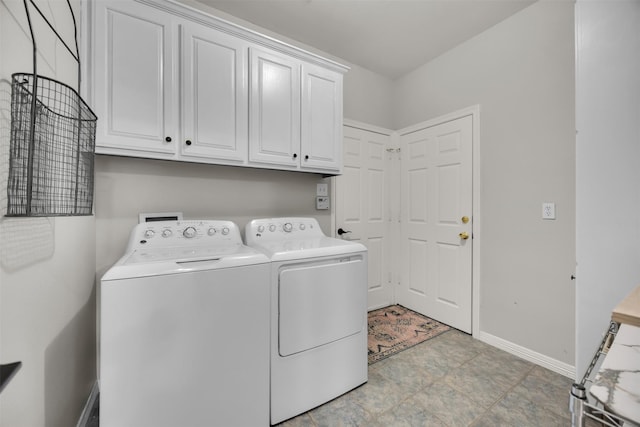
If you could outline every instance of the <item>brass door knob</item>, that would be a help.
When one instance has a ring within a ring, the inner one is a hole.
[[[464,240],[467,240],[469,238],[469,234],[466,232],[461,232],[460,234],[459,232],[459,237]]]
[[[467,216],[463,216],[461,219],[461,220],[463,224],[467,224],[469,221],[469,217]]]

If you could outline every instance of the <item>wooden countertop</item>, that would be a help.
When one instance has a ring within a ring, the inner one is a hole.
[[[637,286],[634,290],[621,301],[615,308],[612,313],[612,321],[623,324],[626,324],[640,327],[640,286]]]

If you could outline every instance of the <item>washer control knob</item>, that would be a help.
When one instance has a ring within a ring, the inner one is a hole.
[[[226,236],[227,235],[228,235],[230,231],[228,227],[223,227],[222,230],[222,234]]]
[[[166,238],[171,237],[173,233],[171,229],[164,229],[162,232],[162,237]]]
[[[264,225],[259,225],[258,228],[258,232],[260,233],[262,233],[266,230],[265,229]]]
[[[276,226],[274,224],[270,224],[269,227],[269,231],[274,232],[276,230]]]
[[[147,230],[144,232],[144,236],[147,240],[148,239],[154,236],[155,234],[156,233],[152,230]]]
[[[284,231],[289,233],[290,232],[292,231],[293,227],[291,223],[285,223],[283,226]]]
[[[305,230],[306,229],[306,225],[302,223],[299,225],[299,229],[301,230]]]
[[[207,232],[209,236],[214,236],[216,233],[216,229],[212,227],[210,227]]]
[[[186,238],[192,238],[196,236],[197,232],[195,228],[191,226],[186,228],[185,229],[183,232],[183,236]]]

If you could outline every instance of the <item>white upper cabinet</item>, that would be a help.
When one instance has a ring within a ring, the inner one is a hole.
[[[264,167],[276,167],[283,169],[336,173],[340,173],[342,150],[342,74],[334,71],[301,61],[273,51],[260,48],[250,48],[250,136],[249,140],[250,152],[249,159],[250,163],[262,163]]]
[[[180,154],[185,157],[224,159],[241,163],[245,162],[247,157],[247,119],[248,115],[247,98],[247,55],[248,45],[239,39],[201,25],[189,24],[182,26],[182,119],[184,135],[180,144]]]
[[[302,64],[302,97],[301,120],[301,164],[303,168],[340,171],[342,166],[343,92],[342,82],[343,78],[342,74],[310,64]]]
[[[264,49],[251,48],[251,59],[250,66],[251,80],[250,103],[250,162],[271,165],[279,165],[295,169],[299,166],[300,137],[300,62]]]
[[[96,140],[96,152],[111,152],[134,155],[151,155],[155,153],[163,157],[171,157],[175,152],[178,126],[175,120],[177,104],[174,67],[174,29],[171,16],[134,2],[97,2],[94,23],[95,42],[93,52],[93,106],[98,116]]]
[[[96,153],[335,174],[341,173],[342,134],[342,75],[348,69],[341,65],[168,0],[92,0],[86,17],[91,33],[92,44],[88,52],[91,90],[90,102],[98,117]]]

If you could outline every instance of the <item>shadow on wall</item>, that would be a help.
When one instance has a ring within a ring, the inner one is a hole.
[[[14,272],[25,268],[52,257],[54,253],[54,241],[55,221],[50,218],[0,218],[0,236],[2,236],[2,243],[0,246],[0,264],[3,270],[10,272]]]
[[[45,378],[44,384],[45,422],[48,427],[67,427],[76,425],[92,388],[96,370],[96,350],[95,341],[96,319],[96,287],[94,283],[92,292],[86,303],[52,341],[45,350],[44,365]],[[86,384],[79,384],[84,380]]]
[[[9,168],[11,120],[11,83],[5,79],[0,79],[0,190],[0,214],[5,215],[7,206],[7,193],[6,191],[8,178]]]
[[[315,216],[324,226],[329,224],[330,210],[315,210],[316,183],[328,181],[318,174],[244,167],[240,167],[97,155],[96,160],[95,197],[95,214],[98,221],[104,220],[111,223],[120,220],[127,221],[126,234],[136,224],[139,212],[163,212],[182,211],[186,219],[209,218],[233,220],[241,227],[252,218],[283,216]],[[98,247],[102,244],[98,232]]]
[[[6,272],[14,272],[32,265],[40,261],[52,258],[54,251],[54,221],[48,218],[4,218],[7,211],[7,190],[9,170],[11,130],[11,83],[3,78],[0,82],[0,190],[0,234],[2,241],[0,248],[0,265]]]

